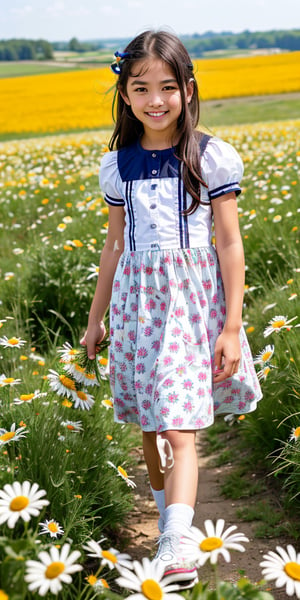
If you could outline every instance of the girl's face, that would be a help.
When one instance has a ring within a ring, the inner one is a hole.
[[[159,150],[158,143],[162,148],[168,146],[176,141],[177,122],[182,110],[182,105],[180,89],[173,72],[169,65],[160,59],[152,58],[151,59],[138,61],[134,64],[133,71],[133,75],[128,77],[127,88],[125,92],[119,90],[124,100],[130,107],[136,118],[143,124],[144,130],[143,141],[144,145],[154,143]],[[191,80],[188,85],[186,91],[187,102],[190,102],[193,92],[193,84]]]

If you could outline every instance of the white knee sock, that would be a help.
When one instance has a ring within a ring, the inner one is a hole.
[[[164,529],[164,533],[179,533],[183,535],[187,534],[191,526],[194,515],[194,509],[189,505],[181,503],[175,503],[166,507],[164,513],[164,518],[165,522]]]
[[[160,515],[158,526],[161,533],[163,532],[164,528],[164,522],[165,502],[165,494],[164,489],[158,490],[153,489],[150,485],[151,490]]]

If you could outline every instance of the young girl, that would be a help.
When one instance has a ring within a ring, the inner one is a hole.
[[[109,208],[109,227],[100,262],[99,277],[89,316],[88,327],[82,343],[87,345],[89,358],[93,359],[105,334],[103,319],[110,302],[110,377],[114,399],[115,421],[139,423],[143,433],[143,447],[152,491],[160,513],[159,527],[161,532],[157,560],[165,561],[167,574],[175,574],[190,587],[196,580],[195,567],[185,564],[180,539],[190,531],[196,497],[198,468],[195,440],[196,431],[212,424],[215,415],[226,412],[240,414],[254,410],[261,393],[242,323],[244,276],[243,248],[239,229],[236,197],[239,193],[243,167],[240,157],[231,145],[217,138],[204,135],[196,130],[199,114],[198,90],[190,57],[178,38],[167,32],[146,31],[129,43],[124,53],[116,53],[117,61],[111,66],[117,74],[117,118],[108,153],[103,157],[100,172],[100,184]],[[212,214],[214,222],[215,248],[212,244]]]

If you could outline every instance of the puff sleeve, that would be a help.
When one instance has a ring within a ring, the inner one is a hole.
[[[242,160],[236,150],[228,143],[218,138],[213,137],[208,143],[202,159],[202,171],[203,177],[208,186],[208,198],[212,200],[228,193],[233,192],[238,196],[241,192],[240,183],[244,169]]]
[[[106,203],[112,206],[124,206],[125,204],[121,191],[121,180],[118,167],[118,151],[112,151],[104,155],[101,161],[99,173],[99,183],[105,199]]]

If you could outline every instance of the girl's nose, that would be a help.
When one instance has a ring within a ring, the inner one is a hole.
[[[160,95],[156,94],[153,94],[149,100],[149,105],[153,106],[161,106],[163,104],[163,100],[161,99]]]

